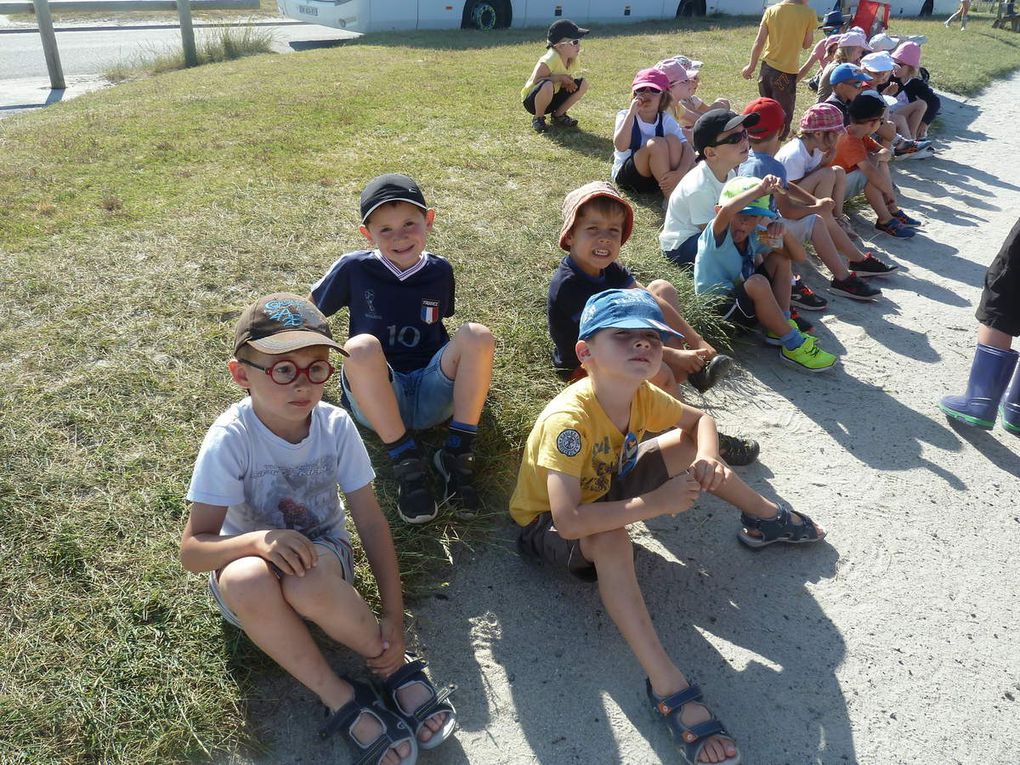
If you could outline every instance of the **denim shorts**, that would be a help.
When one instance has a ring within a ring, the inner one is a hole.
[[[406,428],[413,431],[426,429],[452,418],[454,380],[446,376],[441,367],[441,359],[447,346],[443,345],[434,355],[426,366],[409,372],[397,372],[390,367],[389,372],[392,389],[396,398],[401,418]],[[371,429],[371,425],[359,407],[348,383],[345,373],[341,369],[341,383],[348,408],[357,421]]]
[[[675,249],[668,251],[663,251],[663,255],[669,260],[681,268],[688,267],[693,267],[698,249],[698,242],[701,235],[700,232],[690,236]]]
[[[353,551],[350,543],[345,540],[323,537],[312,542],[319,548],[317,552],[321,555],[327,551],[336,556],[340,563],[343,580],[352,584],[354,580],[353,563]],[[218,585],[218,571],[210,571],[208,585],[211,594],[224,620],[236,627],[244,630],[238,618],[224,601]],[[283,574],[275,565],[269,564],[279,580],[282,579]]]

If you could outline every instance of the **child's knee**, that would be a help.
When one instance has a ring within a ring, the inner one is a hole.
[[[661,299],[675,307],[678,301],[678,294],[676,288],[671,282],[661,279],[651,281],[647,286],[647,290],[654,296]]]
[[[633,561],[633,546],[626,528],[620,528],[590,535],[580,540],[581,551],[585,558],[597,564],[601,561],[608,563],[618,563],[622,561]]]
[[[458,343],[463,349],[472,353],[486,355],[490,357],[494,356],[495,340],[492,330],[481,324],[470,322],[462,325],[457,331],[455,336]]]
[[[586,78],[582,78],[579,83],[575,92],[578,95],[583,95],[587,91],[589,82]]]
[[[247,613],[257,612],[260,608],[276,600],[282,599],[280,580],[273,574],[265,560],[259,557],[253,556],[235,560],[226,566],[220,574],[217,581],[220,593],[230,609],[242,617]]]
[[[361,334],[350,337],[344,347],[349,357],[344,364],[351,364],[355,366],[384,357],[382,346],[378,338],[370,334]]]
[[[653,138],[649,138],[644,147],[650,154],[667,154],[669,150],[669,146],[668,137],[665,138],[655,137]]]
[[[769,280],[761,274],[752,274],[744,283],[745,292],[753,298],[756,298],[767,293],[771,294],[771,284]],[[780,259],[785,261],[785,258]]]
[[[846,172],[844,168],[840,166],[834,165],[828,168],[832,173],[833,177],[838,181],[841,180],[845,180]]]

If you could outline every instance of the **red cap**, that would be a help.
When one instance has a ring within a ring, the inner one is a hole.
[[[759,114],[758,123],[748,127],[748,134],[755,139],[762,139],[782,130],[785,124],[786,115],[784,109],[776,100],[769,98],[758,98],[749,103],[744,110],[743,114]]]

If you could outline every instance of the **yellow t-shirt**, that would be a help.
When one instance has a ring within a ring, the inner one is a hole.
[[[579,57],[576,57],[568,69],[564,61],[555,48],[549,48],[539,61],[544,64],[549,68],[551,75],[569,75],[573,77],[578,69],[578,61]],[[521,90],[521,100],[525,99],[534,87],[535,83],[534,79],[530,77]],[[554,94],[560,90],[561,83],[553,81]]]
[[[799,71],[799,57],[805,37],[809,31],[813,32],[818,22],[815,12],[810,6],[792,3],[783,2],[767,7],[761,20],[769,32],[763,54],[763,61],[775,69],[793,75]]]
[[[510,514],[520,526],[526,526],[541,513],[550,511],[547,483],[548,470],[555,470],[580,479],[582,504],[594,502],[608,492],[612,476],[618,472],[621,452],[626,436],[611,421],[594,394],[589,377],[568,386],[546,406],[530,433],[520,469],[516,487],[510,502]],[[638,390],[631,404],[629,428],[640,442],[646,432],[658,432],[677,426],[684,406],[676,399],[646,381]]]

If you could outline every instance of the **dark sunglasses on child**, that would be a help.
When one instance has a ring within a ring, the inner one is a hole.
[[[745,129],[737,133],[732,134],[726,138],[718,140],[715,142],[709,145],[713,147],[730,144],[738,144],[742,141],[748,138],[748,131]]]
[[[648,87],[643,87],[633,90],[636,95],[656,94],[656,95],[661,93],[660,89]]]

